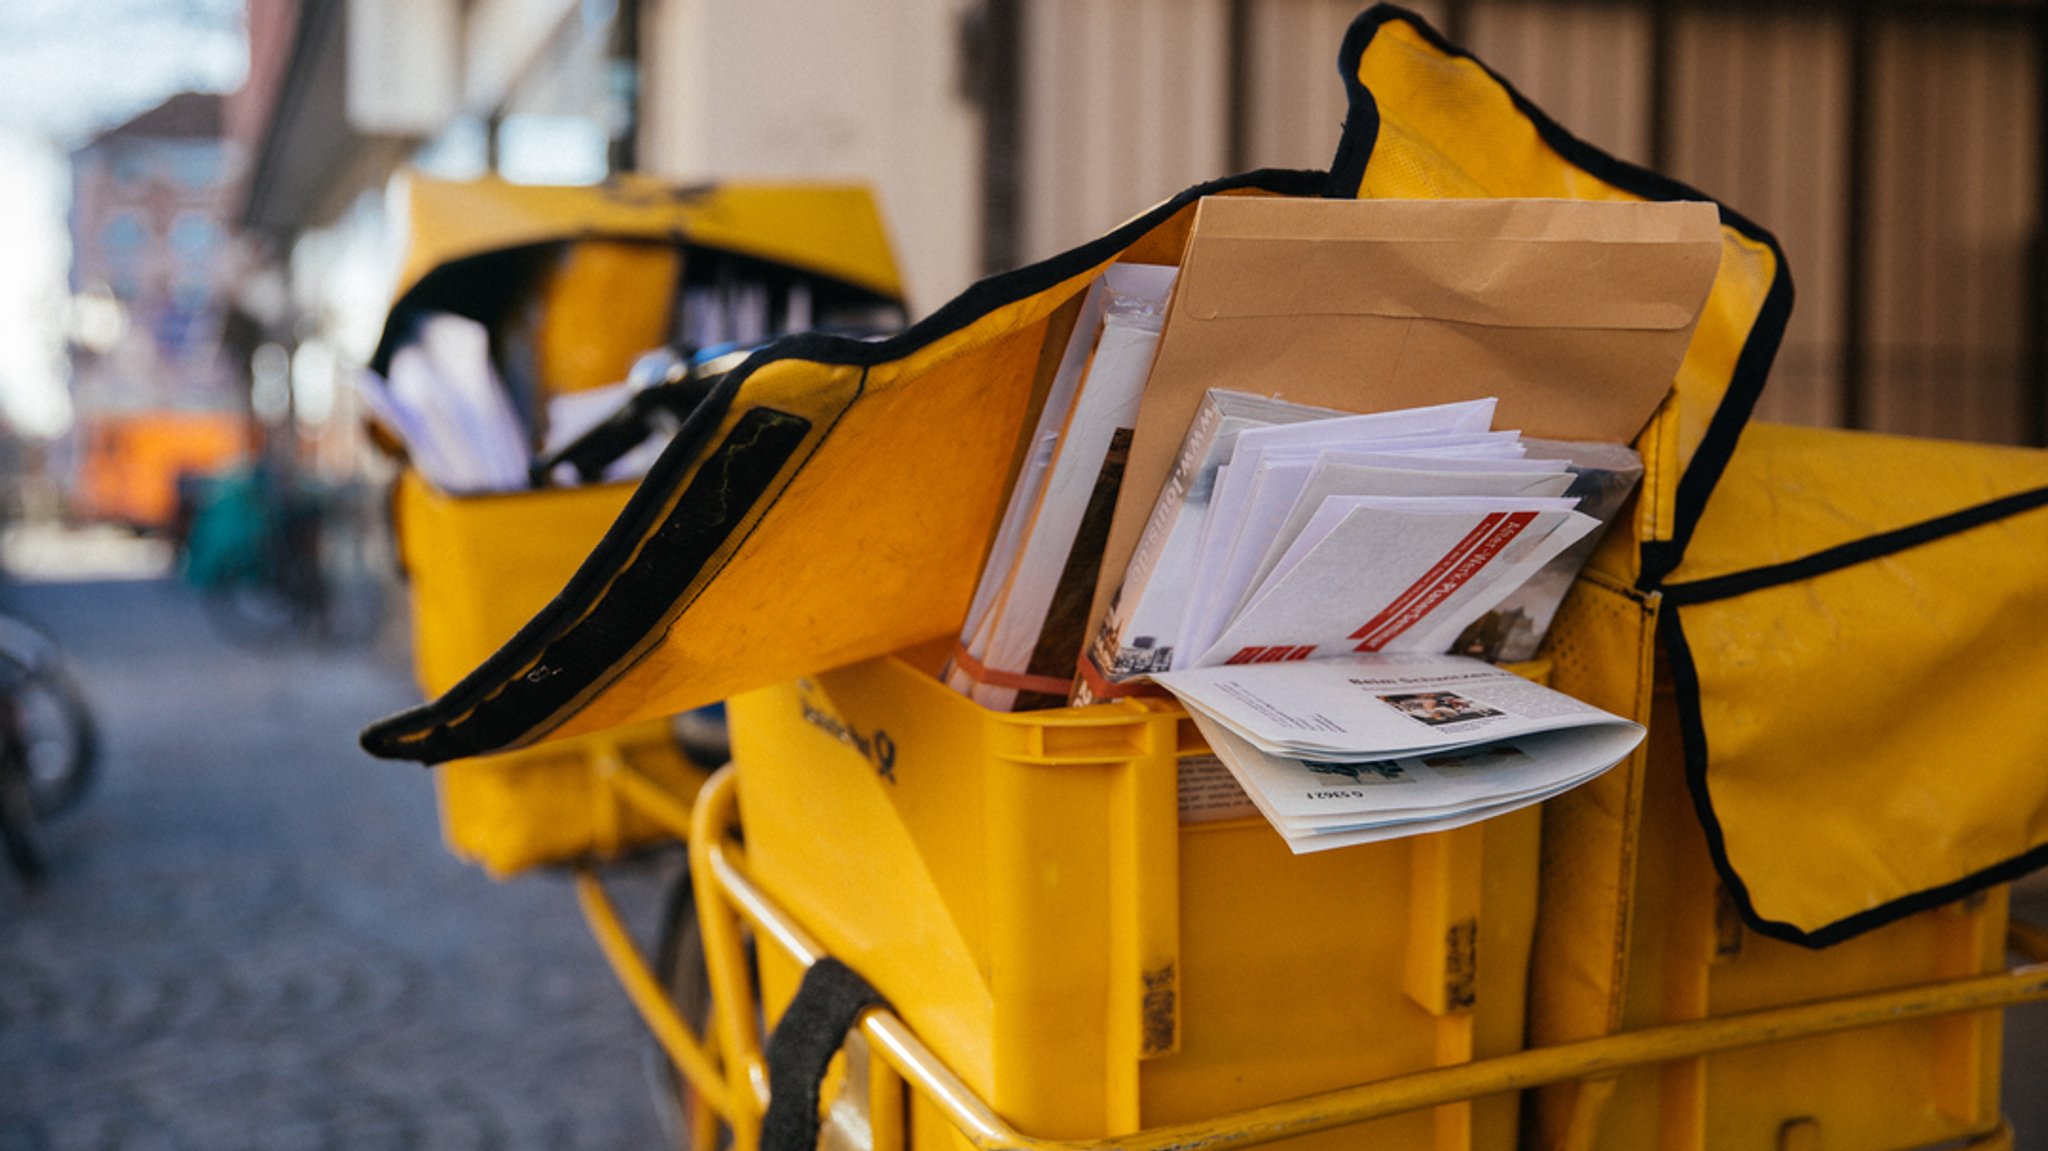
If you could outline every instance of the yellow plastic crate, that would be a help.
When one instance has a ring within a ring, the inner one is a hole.
[[[1745,1049],[1675,1063],[1587,1086],[1580,1132],[1544,1145],[1663,1151],[1773,1151],[1803,1148],[1872,1151],[1945,1145],[1993,1133],[1999,1126],[2001,1012],[1984,1011]],[[1999,972],[2006,960],[2007,890],[2003,887],[1893,923],[1821,951],[1762,937],[1745,926],[1713,867],[1687,788],[1679,725],[1668,689],[1659,692],[1645,776],[1637,883],[1622,1024],[1631,1029]]]
[[[439,491],[409,469],[398,481],[394,509],[397,543],[409,585],[416,680],[428,695],[440,695],[488,657],[554,597],[611,525],[635,488],[630,482],[525,492],[454,496]]]
[[[498,648],[562,587],[625,505],[633,484],[610,484],[542,491],[458,497],[439,492],[408,470],[399,480],[395,509],[398,543],[409,580],[416,679],[430,695],[443,692]],[[457,761],[436,769],[444,839],[452,852],[501,877],[542,864],[609,858],[630,847],[674,837],[668,829],[623,804],[608,777],[623,769],[642,775],[687,804],[705,775],[678,747],[664,719],[503,754]]]
[[[738,697],[729,703],[749,869],[764,889],[882,992],[925,1041],[1004,1118],[1035,1136],[1081,1139],[1122,1133],[1519,1049],[1535,908],[1539,826],[1534,809],[1456,831],[1296,858],[1261,818],[1183,823],[1176,800],[1181,764],[1208,751],[1178,707],[1139,701],[1011,715],[988,712],[936,682],[938,651],[882,659]],[[1288,1142],[1288,1147],[1511,1148],[1516,1141],[1517,1099],[1501,1096]],[[773,1014],[794,990],[795,974],[763,948],[763,995]],[[911,1115],[915,1147],[955,1146],[953,1130],[922,1104]]]
[[[450,762],[436,769],[443,839],[450,852],[501,878],[541,865],[610,859],[634,847],[676,838],[674,830],[629,802],[611,782],[618,772],[631,770],[687,806],[707,774],[681,753],[666,721],[651,721],[499,755]]]

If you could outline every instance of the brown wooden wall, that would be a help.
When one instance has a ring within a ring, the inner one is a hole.
[[[1584,0],[1442,0],[1410,6],[1456,37],[1570,130],[1621,157],[1655,166],[1727,202],[1778,234],[1794,272],[1798,303],[1759,418],[2001,442],[2048,442],[2048,385],[2043,382],[2038,240],[2041,228],[2043,19],[2034,7],[1975,4],[1787,4],[1625,3]],[[1086,239],[1185,185],[1242,166],[1325,167],[1345,112],[1335,53],[1360,0],[1024,0],[1019,232],[1025,259]]]

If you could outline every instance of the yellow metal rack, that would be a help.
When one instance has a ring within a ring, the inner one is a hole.
[[[969,1144],[984,1151],[1210,1151],[1262,1144],[1408,1112],[1547,1084],[1589,1079],[1694,1056],[2048,999],[2048,931],[2015,923],[2009,943],[2030,962],[1998,974],[1830,999],[1532,1049],[1312,1095],[1192,1123],[1161,1126],[1102,1139],[1049,1140],[1018,1131],[971,1091],[894,1012],[875,1008],[864,1015],[857,1031],[866,1045],[865,1134],[875,1151],[905,1148],[904,1087],[944,1116]],[[618,772],[621,797],[688,838],[715,1010],[711,1028],[698,1035],[680,1018],[660,983],[641,958],[595,873],[578,871],[578,893],[589,925],[630,996],[702,1104],[707,1137],[713,1120],[730,1129],[740,1149],[755,1147],[767,1098],[767,1079],[746,940],[806,967],[826,956],[822,946],[750,878],[739,839],[734,772],[727,767],[704,785],[687,826],[680,826],[681,810],[652,783]],[[1987,1151],[2011,1146],[2010,1131],[2002,1126],[1968,1145]]]

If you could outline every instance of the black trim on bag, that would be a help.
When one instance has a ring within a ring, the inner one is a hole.
[[[1760,915],[1728,854],[1708,782],[1710,760],[1699,675],[1683,630],[1682,611],[1663,612],[1660,626],[1674,682],[1688,788],[1715,867],[1746,923],[1766,936],[1812,948],[1822,948],[2020,876],[2048,864],[2048,844],[1943,885],[1904,896],[1810,931]],[[1798,559],[1713,578],[1667,586],[1662,593],[1671,608],[1710,603],[1814,578],[1945,539],[1978,527],[2048,507],[2048,486],[1996,499],[1912,525],[1829,548]]]
[[[374,723],[362,734],[361,745],[374,756],[406,755],[434,763],[477,754],[509,744],[534,726],[534,716],[550,716],[582,690],[628,659],[643,638],[658,625],[677,588],[686,587],[746,517],[814,427],[809,419],[759,406],[746,412],[685,488],[668,518],[608,589],[605,601],[620,609],[596,614],[538,643],[538,659],[521,661],[510,673],[496,665],[505,648],[484,665],[497,674],[480,681],[474,673],[437,702]],[[461,708],[459,719],[418,732],[450,705]],[[524,628],[516,640],[533,641]]]
[[[725,377],[687,418],[616,519],[559,594],[490,657],[437,699],[370,724],[361,735],[361,745],[373,756],[433,763],[509,748],[537,737],[559,722],[561,709],[627,670],[623,667],[566,666],[521,694],[524,718],[489,702],[535,666],[548,665],[552,646],[588,629],[610,634],[663,618],[701,572],[694,567],[686,580],[664,571],[626,585],[628,572],[644,571],[651,558],[639,545],[652,531],[676,529],[683,505],[664,515],[667,500],[752,373],[771,363],[788,360],[865,368],[896,360],[965,328],[999,308],[1024,300],[1108,261],[1204,195],[1243,189],[1293,196],[1314,196],[1327,185],[1328,173],[1310,170],[1262,169],[1197,185],[1096,239],[1032,265],[983,279],[907,330],[875,342],[815,333],[791,335],[758,350]]]
[[[1421,16],[1392,4],[1377,4],[1351,24],[1339,54],[1339,69],[1347,91],[1348,112],[1325,194],[1333,199],[1358,196],[1380,129],[1379,105],[1359,76],[1363,55],[1380,28],[1391,21],[1402,20],[1442,54],[1476,63],[1509,97],[1549,147],[1570,164],[1611,185],[1646,199],[1715,202],[1723,225],[1768,248],[1775,259],[1775,275],[1703,439],[1678,484],[1672,539],[1642,542],[1639,587],[1651,591],[1677,567],[1713,489],[1724,470],[1765,383],[1793,305],[1793,286],[1784,253],[1773,235],[1727,205],[1679,181],[1619,159],[1575,137],[1525,97],[1504,77],[1441,35]]]
[[[1676,570],[1759,396],[1780,343],[1794,298],[1789,268],[1774,236],[1726,205],[1715,200],[1723,225],[1770,249],[1777,272],[1735,363],[1727,391],[1677,489],[1677,515],[1670,540],[1642,543],[1640,589],[1660,591],[1673,608],[1716,601],[1841,570],[2048,505],[2048,488],[2012,495],[1928,521],[1834,547],[1794,560],[1709,579],[1662,586],[1663,578]],[[1762,935],[1811,948],[1822,948],[2048,866],[2048,843],[1949,883],[1896,899],[1811,931],[1759,915],[1746,885],[1732,865],[1707,782],[1709,754],[1697,667],[1685,638],[1680,610],[1662,612],[1659,625],[1676,691],[1688,789],[1716,869],[1747,924]],[[1349,97],[1349,110],[1326,196],[1357,196],[1381,126],[1377,104],[1358,76],[1363,55],[1378,29],[1393,19],[1404,21],[1442,54],[1478,63],[1531,122],[1544,142],[1568,162],[1614,186],[1649,199],[1713,199],[1687,185],[1613,157],[1571,135],[1490,68],[1442,37],[1422,17],[1385,3],[1358,17],[1348,32],[1338,63]]]
[[[366,366],[380,375],[389,375],[391,357],[410,339],[424,315],[441,311],[473,320],[491,330],[494,349],[507,313],[524,298],[564,251],[579,243],[598,242],[675,250],[686,259],[711,259],[807,281],[814,291],[814,308],[868,304],[904,306],[900,297],[801,266],[696,241],[679,231],[664,237],[591,231],[562,235],[456,257],[431,269],[402,293],[390,308],[376,348]]]
[[[1659,625],[1677,696],[1688,789],[1715,868],[1746,924],[1762,935],[1812,949],[1822,949],[1899,920],[1953,902],[1977,891],[2014,880],[2048,864],[2048,843],[1948,883],[1907,895],[1809,931],[1786,922],[1765,918],[1757,910],[1747,887],[1728,856],[1723,830],[1712,803],[1707,777],[1709,748],[1700,706],[1700,682],[1678,611],[1662,613]]]
[[[1662,590],[1667,602],[1677,605],[1707,603],[1810,578],[1883,557],[2020,514],[2048,506],[2048,486],[2000,498],[1902,528],[1854,540],[1797,559],[1711,578],[1666,585]]]

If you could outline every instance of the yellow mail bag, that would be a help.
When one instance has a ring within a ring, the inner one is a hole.
[[[979,284],[897,337],[872,344],[810,336],[778,340],[731,373],[685,426],[567,586],[506,645],[433,702],[371,726],[363,742],[375,755],[439,762],[617,726],[953,633],[961,620],[1048,369],[1061,347],[1069,305],[1110,261],[1178,262],[1199,200],[1221,194],[1305,197],[1706,200],[1692,189],[1608,159],[1529,116],[1482,67],[1445,64],[1422,27],[1392,10],[1374,10],[1353,29],[1347,60],[1384,28],[1368,62],[1401,102],[1378,99],[1352,68],[1352,118],[1333,172],[1259,171],[1194,187],[1089,244]],[[1620,585],[1661,574],[1676,558],[1760,388],[1791,300],[1783,263],[1769,234],[1722,207],[1719,273],[1676,374],[1679,401],[1652,423],[1654,467],[1632,532],[1617,533]]]

